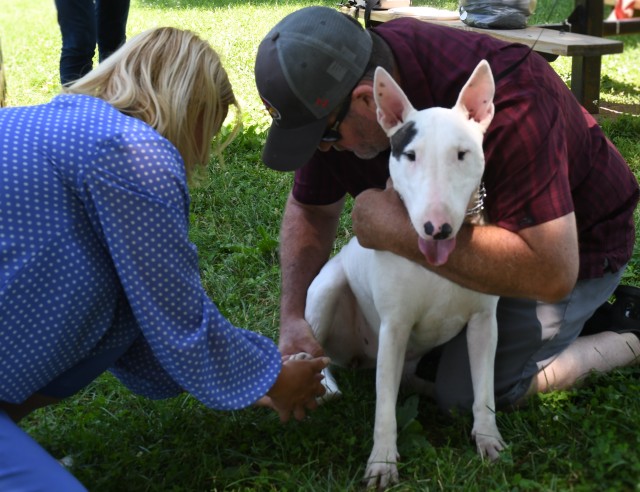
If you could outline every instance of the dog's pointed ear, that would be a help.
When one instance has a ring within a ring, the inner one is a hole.
[[[409,114],[414,109],[402,90],[387,71],[381,67],[377,67],[374,74],[374,96],[377,107],[377,118],[378,122],[385,132],[388,134],[396,127],[404,122]]]
[[[492,120],[494,115],[494,106],[493,102],[495,91],[495,85],[490,66],[486,60],[482,60],[477,66],[469,79],[461,91],[457,102],[453,109],[460,111],[468,118],[475,120],[485,132]]]

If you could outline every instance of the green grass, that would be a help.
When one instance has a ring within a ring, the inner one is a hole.
[[[56,457],[74,456],[74,474],[93,491],[198,491],[231,490],[287,491],[357,491],[371,447],[375,398],[373,373],[341,371],[338,375],[345,397],[314,412],[308,420],[281,425],[274,413],[256,407],[235,412],[211,411],[187,395],[167,401],[150,401],[130,394],[110,374],[101,377],[80,394],[62,404],[36,412],[23,423],[26,430]],[[155,26],[172,25],[193,30],[208,40],[221,54],[244,110],[244,132],[226,152],[224,164],[214,161],[193,193],[192,238],[199,248],[204,285],[225,315],[235,323],[276,339],[278,326],[279,269],[277,259],[277,237],[282,210],[291,182],[290,174],[268,171],[259,158],[269,120],[259,100],[253,80],[253,62],[257,45],[267,31],[284,15],[311,2],[299,1],[133,0],[128,27],[130,35]],[[402,392],[398,405],[401,484],[393,490],[528,491],[640,491],[640,368],[633,368],[591,378],[582,388],[533,398],[528,407],[512,413],[498,413],[498,423],[509,447],[497,464],[482,463],[470,440],[471,420],[467,415],[449,419],[437,413],[434,403]],[[3,2],[0,11],[0,36],[5,59],[10,105],[36,104],[46,101],[58,91],[58,60],[60,39],[52,1],[16,0]],[[624,36],[625,53],[603,57],[603,105],[640,105],[640,36]],[[640,176],[640,117],[604,118],[602,125],[636,172]],[[560,21],[571,11],[571,0],[563,0],[550,16],[550,0],[541,1],[531,22]],[[624,282],[640,285],[640,253],[636,253]],[[552,65],[568,83],[570,76],[570,60],[560,58]],[[339,244],[350,236],[349,217],[345,214],[339,233]],[[428,4],[455,9],[455,2],[440,0]]]

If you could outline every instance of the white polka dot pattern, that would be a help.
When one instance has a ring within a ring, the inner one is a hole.
[[[0,109],[0,387],[0,400],[18,403],[85,358],[105,349],[135,342],[112,370],[131,390],[152,398],[169,397],[184,389],[208,406],[221,410],[246,407],[268,391],[280,371],[280,355],[271,339],[229,324],[205,293],[200,281],[196,248],[188,240],[189,197],[183,162],[174,146],[143,122],[123,115],[100,99],[76,95],[60,95],[44,106]]]

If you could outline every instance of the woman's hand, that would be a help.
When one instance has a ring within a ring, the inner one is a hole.
[[[322,383],[324,376],[320,373],[330,363],[330,359],[326,357],[309,359],[288,359],[283,362],[281,371],[275,383],[266,396],[257,401],[257,405],[270,407],[277,411],[282,422],[287,422],[293,413],[295,420],[302,420],[306,415],[307,410],[314,410],[318,405],[316,398],[323,396],[326,390]]]

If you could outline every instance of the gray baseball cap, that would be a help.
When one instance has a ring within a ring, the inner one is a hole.
[[[315,151],[326,129],[329,116],[350,93],[364,74],[371,54],[372,42],[370,35],[356,20],[331,8],[314,6],[304,8],[290,14],[283,19],[268,33],[259,46],[255,66],[255,78],[258,91],[273,120],[262,155],[263,162],[272,169],[283,171],[295,170],[305,164]]]

